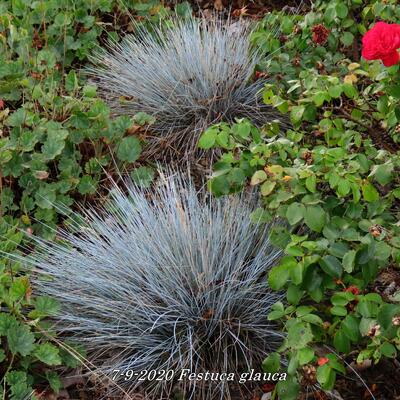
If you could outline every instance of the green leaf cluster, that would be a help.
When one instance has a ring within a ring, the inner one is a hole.
[[[280,13],[270,13],[253,33],[253,44],[271,54],[262,66],[271,78],[263,91],[264,103],[280,111],[291,123],[291,129],[284,131],[275,120],[259,129],[244,119],[237,119],[234,124],[220,123],[209,128],[200,139],[200,147],[222,149],[222,155],[214,165],[212,175],[208,183],[209,189],[217,196],[240,192],[249,184],[261,196],[262,204],[252,215],[253,222],[285,221],[286,225],[276,224],[269,239],[284,251],[284,257],[269,273],[269,285],[276,290],[286,290],[286,303],[276,303],[268,319],[280,321],[287,336],[280,350],[289,359],[288,374],[294,378],[277,390],[284,391],[288,399],[296,398],[304,368],[311,366],[316,369],[316,381],[325,389],[333,389],[337,372],[346,373],[336,354],[328,353],[320,364],[314,350],[316,345],[326,344],[333,347],[338,354],[357,353],[357,363],[369,359],[376,363],[383,357],[395,358],[400,348],[400,292],[389,296],[370,289],[381,271],[400,265],[400,228],[398,224],[400,189],[400,66],[385,68],[380,61],[370,62],[358,58],[353,46],[377,19],[399,23],[400,11],[395,1],[352,2],[338,0],[331,2],[317,1],[313,10],[305,15],[286,16]],[[322,23],[329,31],[327,42],[319,45],[313,42],[312,27]],[[285,38],[279,41],[271,32],[277,24]]]

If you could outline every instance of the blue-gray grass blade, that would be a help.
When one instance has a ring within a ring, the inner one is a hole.
[[[111,376],[114,369],[138,373],[142,370],[174,370],[177,377],[182,369],[190,369],[194,374],[207,371],[240,373],[259,366],[263,358],[281,344],[282,336],[277,327],[266,319],[271,307],[282,295],[269,289],[266,277],[268,270],[279,261],[281,252],[272,246],[268,239],[270,226],[253,224],[249,217],[257,204],[255,196],[241,196],[216,199],[203,192],[199,193],[187,178],[177,175],[162,179],[160,185],[152,192],[141,189],[132,184],[128,185],[127,192],[116,187],[112,192],[112,202],[102,210],[87,209],[82,219],[86,221],[78,232],[60,231],[61,243],[36,239],[36,250],[27,260],[37,272],[34,283],[37,292],[57,298],[63,306],[57,322],[62,334],[86,346],[89,361],[101,372]],[[186,394],[186,398],[229,398],[233,386],[226,382],[181,381],[181,388]],[[175,381],[149,381],[143,387],[149,398],[170,398]],[[126,381],[123,376],[117,376],[114,381],[128,392],[139,389],[137,377]]]
[[[264,104],[260,93],[265,83],[263,80],[253,81],[254,69],[264,56],[260,50],[252,47],[250,43],[250,36],[253,26],[248,20],[240,19],[236,21],[215,17],[210,19],[182,18],[177,17],[172,19],[166,26],[153,26],[151,32],[135,24],[135,33],[127,36],[120,41],[110,42],[106,48],[100,49],[91,57],[92,65],[86,69],[98,86],[115,113],[133,115],[139,112],[144,112],[155,117],[155,121],[150,127],[148,151],[158,153],[163,149],[172,149],[183,158],[190,158],[196,151],[199,136],[208,126],[221,121],[234,122],[236,118],[248,118],[258,126],[283,118],[280,112]]]

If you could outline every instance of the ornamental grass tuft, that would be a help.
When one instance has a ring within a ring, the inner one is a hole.
[[[92,58],[93,66],[88,68],[88,72],[94,79],[115,113],[133,115],[139,112],[144,112],[156,118],[152,128],[153,136],[150,132],[148,151],[152,153],[175,154],[182,158],[191,158],[195,154],[199,136],[208,126],[221,121],[234,122],[236,118],[248,118],[258,127],[282,117],[281,113],[263,103],[260,91],[264,86],[265,79],[254,80],[254,71],[265,55],[250,46],[250,34],[253,26],[247,21],[242,19],[235,21],[215,17],[210,19],[182,18],[174,18],[167,27],[155,27],[150,31],[137,25],[135,34],[126,36],[122,41],[109,43],[107,49],[100,49]]]
[[[102,210],[89,209],[83,212],[83,221],[60,233],[60,240],[52,243],[37,238],[36,250],[28,260],[38,272],[35,279],[36,291],[59,300],[62,306],[57,327],[68,340],[72,339],[86,347],[89,361],[96,367],[93,373],[109,377],[127,392],[143,388],[149,398],[170,398],[173,388],[177,385],[187,398],[231,398],[232,386],[226,382],[180,381],[176,379],[184,368],[196,373],[213,372],[246,372],[253,368],[259,368],[264,357],[280,345],[282,336],[278,329],[266,319],[271,307],[282,295],[269,290],[265,273],[280,259],[281,252],[272,246],[268,239],[269,225],[252,223],[249,216],[256,205],[256,199],[247,195],[218,199],[197,191],[190,181],[181,175],[163,177],[152,192],[140,189],[130,182],[124,192],[116,187],[111,190],[111,199]],[[145,370],[174,371],[175,379],[138,382],[138,377],[114,376],[113,370],[136,373]]]

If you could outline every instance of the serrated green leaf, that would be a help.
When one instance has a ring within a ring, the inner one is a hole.
[[[149,187],[154,179],[155,173],[154,169],[149,167],[144,166],[140,166],[142,167],[136,168],[132,171],[131,171],[130,175],[133,181],[137,184],[142,187]]]
[[[84,195],[89,194],[95,194],[97,189],[97,182],[89,175],[83,175],[77,187],[79,192]]]
[[[14,316],[4,312],[0,312],[0,336],[6,336],[9,330],[15,329],[18,327],[19,323],[15,317]]]
[[[10,351],[15,355],[19,353],[20,355],[25,356],[29,355],[33,351],[35,347],[34,342],[35,340],[34,335],[27,326],[23,325],[18,325],[8,330],[7,335],[7,341]]]
[[[11,301],[18,301],[23,299],[27,292],[30,286],[29,281],[27,277],[17,277],[19,278],[15,278],[9,290],[10,297]]]
[[[0,349],[0,363],[1,363],[5,360],[6,356],[6,355],[3,349]]]
[[[46,379],[47,379],[52,390],[56,393],[57,393],[62,389],[63,385],[61,380],[57,373],[52,371],[46,371]]]
[[[44,363],[48,365],[60,365],[61,363],[61,359],[60,357],[58,348],[53,345],[50,343],[44,343],[39,345],[38,345],[33,354],[37,359]]]
[[[129,136],[122,139],[118,147],[117,152],[117,156],[119,160],[124,161],[131,163],[135,162],[139,157],[142,150],[141,144],[138,138],[133,136]]]
[[[65,82],[65,88],[68,92],[72,92],[76,90],[78,87],[78,79],[76,74],[74,70],[70,70],[68,74],[67,75]]]
[[[60,309],[60,305],[57,300],[48,296],[40,296],[36,297],[34,301],[35,309],[29,313],[29,317],[33,319],[57,315]]]

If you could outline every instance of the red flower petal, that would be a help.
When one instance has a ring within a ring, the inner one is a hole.
[[[329,359],[325,357],[320,357],[317,362],[319,366],[322,366],[329,362]]]
[[[397,51],[395,51],[391,53],[383,57],[382,56],[382,61],[385,66],[388,67],[398,64],[400,61],[400,53]]]
[[[363,47],[362,50],[362,56],[368,60],[382,60],[385,66],[390,66],[395,65],[400,61],[400,57],[397,51],[400,47],[400,24],[390,24],[383,22],[377,22],[364,36],[362,40]]]

